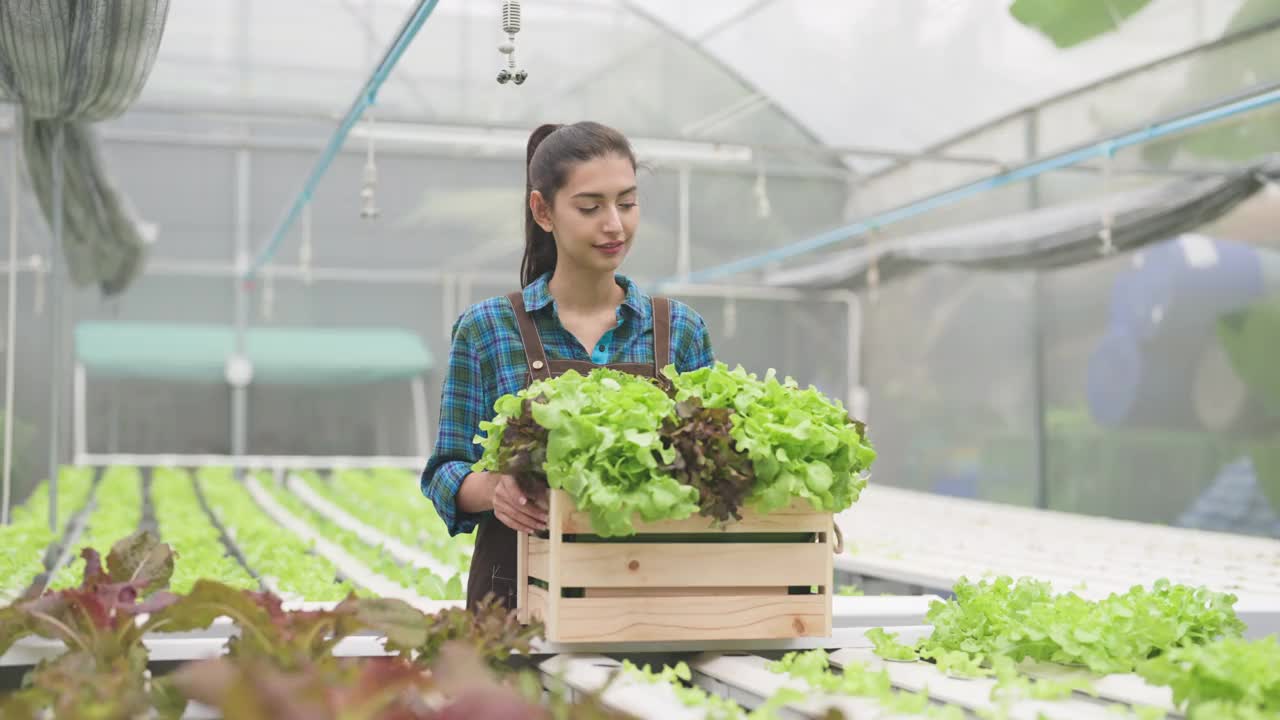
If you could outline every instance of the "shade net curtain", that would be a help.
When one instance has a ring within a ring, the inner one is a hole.
[[[0,3],[0,93],[19,107],[21,138],[31,185],[45,217],[52,224],[55,207],[55,161],[61,163],[62,246],[70,277],[77,286],[98,285],[106,296],[123,292],[141,269],[151,230],[142,224],[108,178],[91,124],[120,115],[136,99],[145,84],[162,38],[169,0],[5,0]]]

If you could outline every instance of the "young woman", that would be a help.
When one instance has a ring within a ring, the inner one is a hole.
[[[453,535],[479,528],[468,581],[467,606],[472,607],[490,591],[509,608],[516,603],[516,534],[545,529],[548,517],[545,497],[525,497],[510,476],[470,470],[481,451],[473,441],[481,421],[491,419],[496,398],[523,389],[531,380],[552,377],[572,369],[584,373],[600,365],[650,377],[672,362],[682,372],[712,364],[713,358],[707,329],[701,317],[683,303],[645,296],[635,284],[616,272],[632,246],[639,221],[635,153],[620,132],[591,121],[568,125],[543,125],[533,132],[528,142],[524,256],[520,273],[523,291],[473,304],[455,323],[436,446],[421,477],[421,487]]]

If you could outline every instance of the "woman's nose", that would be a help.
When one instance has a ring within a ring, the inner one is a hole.
[[[616,233],[622,231],[622,224],[619,212],[616,208],[610,208],[606,215],[603,230],[609,233]]]

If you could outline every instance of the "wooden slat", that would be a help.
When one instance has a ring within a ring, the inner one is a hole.
[[[678,597],[703,596],[713,593],[718,595],[759,596],[767,596],[788,595],[788,588],[783,586],[764,586],[760,587],[720,587],[710,590],[705,587],[598,587],[585,589],[585,596],[592,598],[642,597]]]
[[[728,587],[748,584],[756,586],[829,585],[831,581],[827,569],[830,547],[819,543],[661,543],[651,544],[565,543],[560,548],[560,582],[563,587],[635,587],[646,586]]]
[[[833,615],[833,602],[835,593],[834,586],[834,550],[836,546],[834,516],[826,515],[826,530],[821,544],[824,561],[823,577],[825,582],[818,584],[825,585],[825,593],[828,598],[825,608],[825,625],[829,628],[834,626]]]
[[[831,628],[824,627],[825,609],[830,597],[823,595],[804,595],[771,597],[718,595],[709,597],[599,598],[560,598],[558,625],[547,633],[549,641],[565,643],[597,641],[605,637],[612,642],[664,641],[674,637],[684,640],[775,639],[798,637],[827,637]]]
[[[528,586],[526,600],[528,607],[528,616],[530,621],[537,621],[546,622],[548,602],[548,595],[545,589],[535,586]]]
[[[550,581],[549,569],[550,557],[550,541],[542,538],[526,536],[522,534],[521,538],[528,537],[528,562],[526,574],[520,577],[523,583],[525,577],[534,577],[546,582]]]
[[[717,532],[733,533],[760,532],[823,532],[829,530],[832,514],[816,512],[806,501],[796,501],[791,507],[780,509],[763,516],[749,510],[744,510],[742,520],[730,523],[722,528],[713,527],[714,519],[696,515],[683,520],[669,520],[649,523],[634,517],[633,524],[638,533],[664,533]],[[553,490],[551,495],[552,519],[559,518],[560,529],[566,534],[591,534],[595,532],[592,526],[589,513],[576,511],[570,498],[563,491]]]
[[[553,638],[558,632],[558,624],[562,615],[562,590],[560,562],[560,556],[564,548],[563,536],[558,526],[552,525],[549,529],[548,551],[547,588],[545,618],[546,635]]]

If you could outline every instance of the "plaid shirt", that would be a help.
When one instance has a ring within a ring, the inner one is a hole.
[[[527,384],[528,370],[514,311],[506,297],[494,297],[472,306],[454,323],[448,370],[443,389],[437,443],[420,479],[421,491],[433,504],[452,535],[471,532],[483,515],[458,511],[455,494],[481,454],[481,447],[473,442],[481,420],[492,419],[494,404],[499,397],[519,391]],[[597,363],[653,363],[653,320],[649,298],[632,282],[621,274],[614,277],[626,293],[615,327],[606,333],[590,354],[560,322],[555,303],[548,289],[549,272],[523,290],[524,303],[538,330],[548,358],[589,361]],[[713,364],[709,334],[702,318],[686,304],[671,300],[671,361],[681,373]]]

